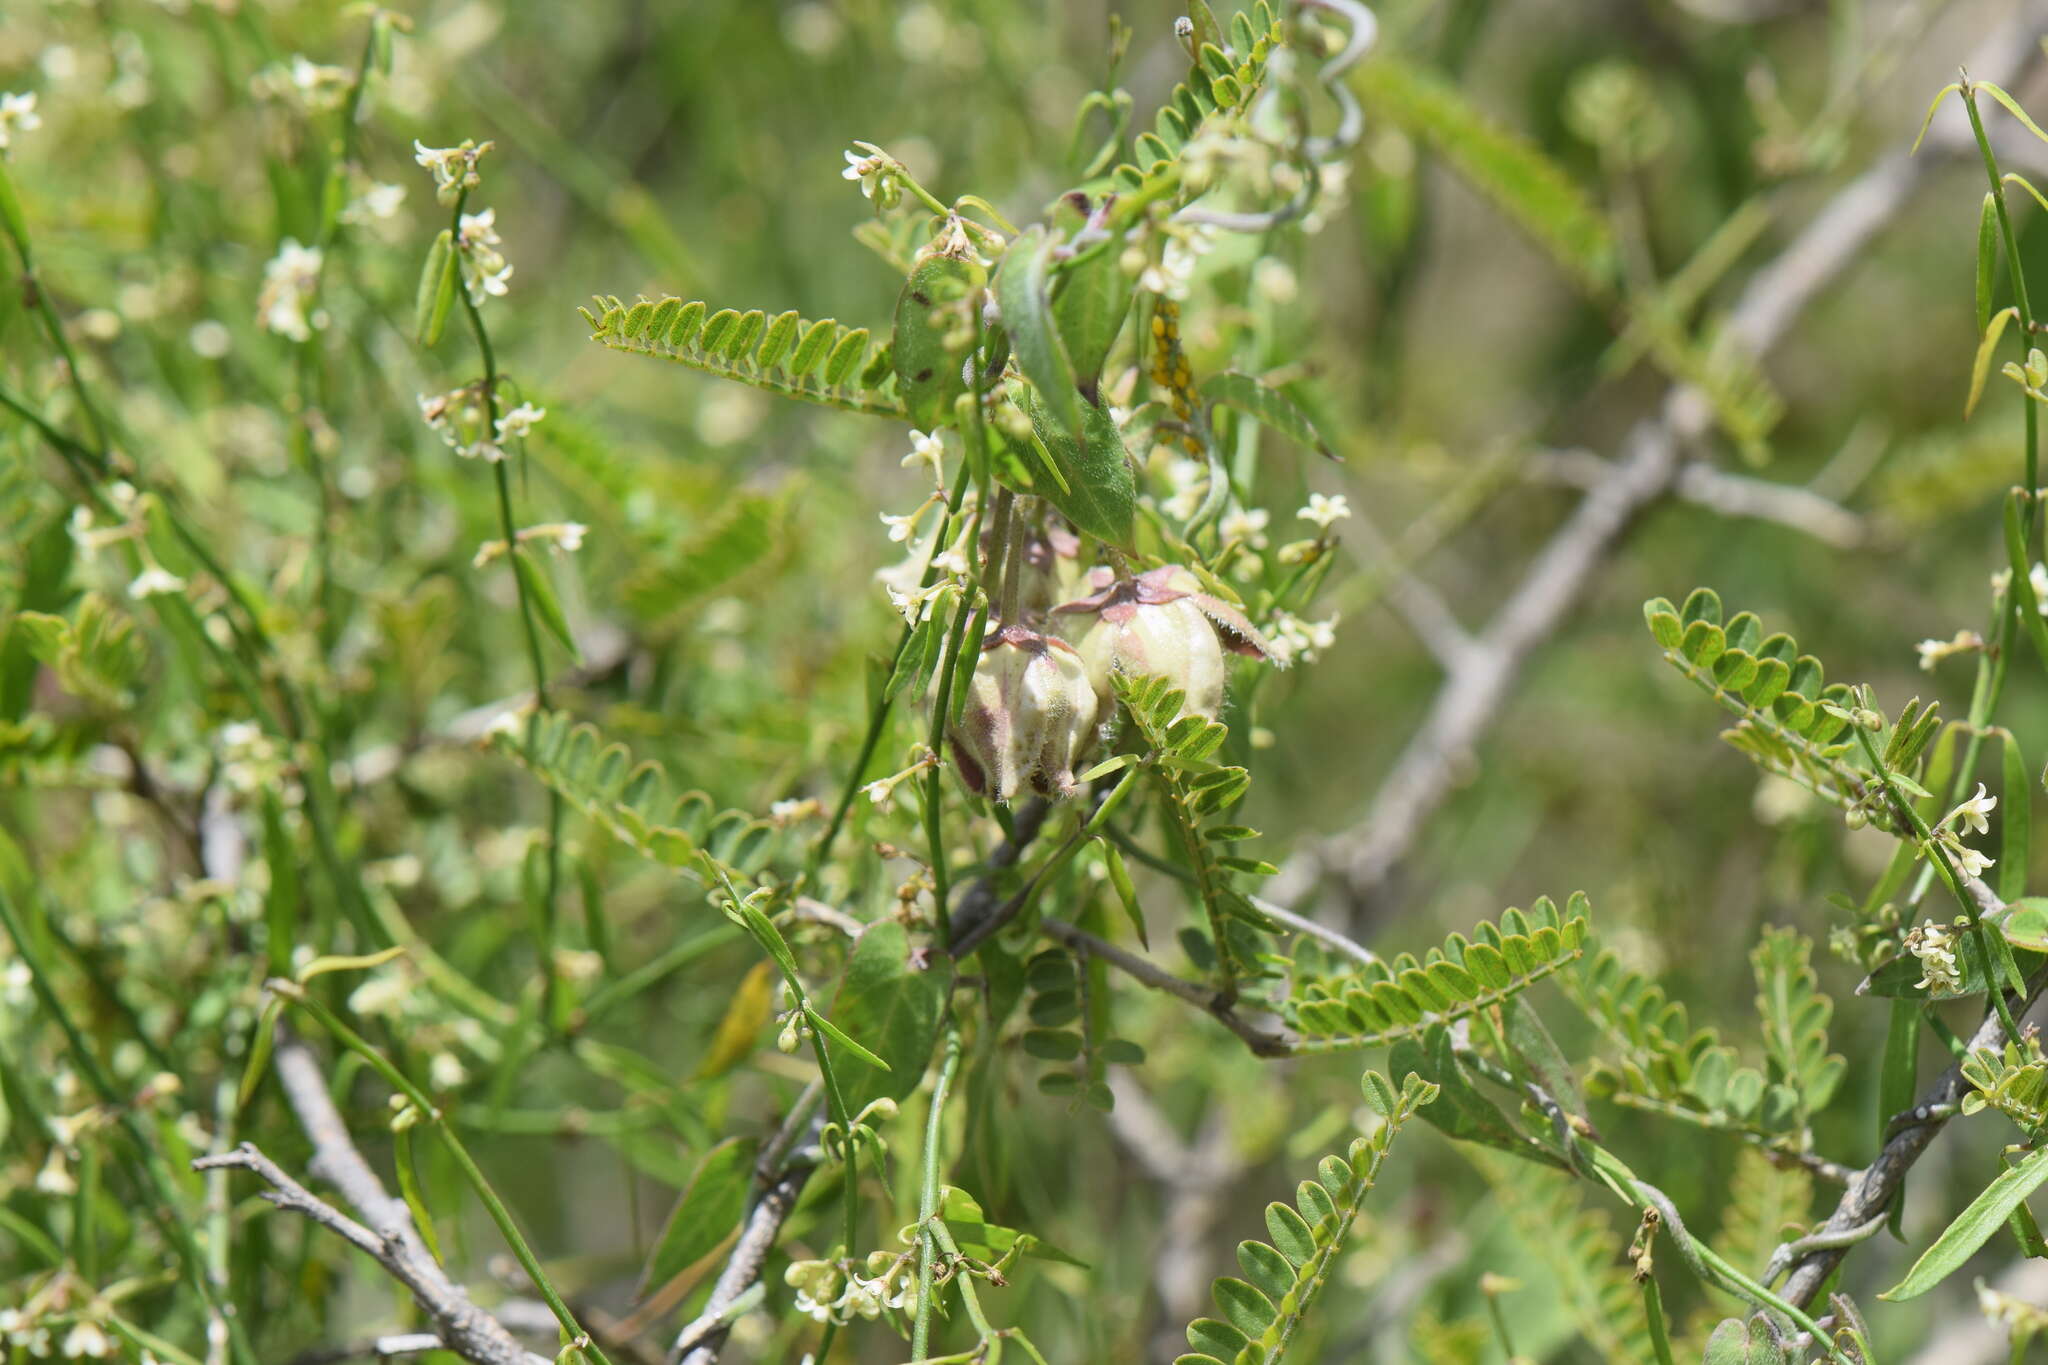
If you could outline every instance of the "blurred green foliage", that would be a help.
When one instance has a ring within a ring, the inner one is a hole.
[[[513,572],[471,559],[503,534],[498,472],[526,524],[587,526],[574,554],[533,550],[582,656],[541,637],[553,703],[800,854],[846,783],[899,624],[874,576],[901,558],[876,521],[924,496],[899,424],[792,403],[590,344],[574,310],[595,292],[828,316],[887,335],[904,271],[854,240],[875,212],[838,174],[855,139],[880,144],[944,199],[975,193],[1023,223],[1078,177],[1074,112],[1112,74],[1109,6],[865,1],[561,7],[455,0],[410,9],[344,143],[336,105],[366,53],[367,10],[319,3],[29,3],[0,24],[0,90],[36,92],[42,127],[14,129],[4,164],[36,251],[37,282],[0,290],[0,388],[81,447],[68,464],[22,411],[0,412],[0,884],[121,1102],[97,1097],[15,950],[0,948],[0,1309],[47,1314],[57,1350],[81,1320],[128,1333],[112,1351],[222,1359],[156,1213],[189,1230],[260,1358],[278,1360],[419,1321],[405,1295],[327,1233],[260,1208],[248,1177],[183,1169],[233,1131],[300,1172],[309,1151],[273,1082],[237,1103],[267,977],[397,939],[408,957],[311,986],[441,1105],[559,1285],[615,1358],[661,1352],[704,1295],[724,1237],[682,1236],[678,1199],[729,1224],[738,1147],[770,1136],[815,1068],[771,1048],[783,999],[755,944],[568,795],[557,867],[543,852],[553,796],[480,732],[534,681]],[[1412,571],[1476,629],[1581,496],[1561,474],[1576,451],[1611,456],[1678,378],[1715,396],[1706,460],[1731,476],[1805,487],[1847,507],[1851,538],[1664,499],[1622,539],[1533,662],[1393,882],[1358,907],[1327,891],[1297,901],[1391,957],[1550,894],[1588,893],[1600,943],[1753,1061],[1770,1054],[1749,949],[1773,925],[1826,945],[1892,858],[1891,841],[1758,774],[1713,738],[1714,714],[1658,664],[1639,603],[1708,582],[1898,709],[1915,694],[1965,713],[1967,661],[1919,673],[1912,644],[1985,624],[2020,400],[2000,383],[1965,427],[1981,167],[1954,150],[1758,367],[1716,349],[1716,324],[1744,285],[1850,177],[1910,142],[1917,116],[1999,5],[1393,2],[1379,10],[1379,55],[1354,77],[1366,132],[1308,231],[1223,239],[1181,320],[1197,375],[1247,362],[1290,386],[1345,463],[1290,449],[1255,462],[1240,495],[1287,542],[1310,492],[1343,492],[1384,537],[1340,523],[1343,560],[1315,613],[1340,623],[1314,663],[1243,682],[1227,721],[1256,779],[1242,814],[1271,860],[1352,827],[1439,687],[1441,667],[1386,603]],[[1093,1043],[1127,1041],[1115,1116],[1044,1093],[1016,1037],[983,1036],[962,1072],[954,1180],[988,1215],[1071,1255],[1018,1263],[983,1299],[1055,1361],[1148,1359],[1178,1337],[1241,1238],[1280,1238],[1262,1210],[1359,1127],[1356,1057],[1261,1061],[1221,1028],[1084,960]],[[1304,1360],[1498,1361],[1493,1312],[1530,1360],[1641,1360],[1638,1300],[1611,1301],[1632,1228],[1566,1180],[1414,1129],[1402,1136],[1308,1325]],[[508,395],[548,414],[505,466],[455,458],[419,408],[479,372],[460,313],[431,350],[412,336],[419,265],[447,217],[412,149],[493,140],[470,206],[494,209],[510,291],[481,305]],[[1599,1133],[1752,1275],[1789,1225],[1824,1217],[1834,1190],[1722,1136],[1599,1100]],[[486,1305],[532,1296],[443,1145],[422,1140],[395,1168],[385,1087],[337,1048],[332,1089],[378,1168],[413,1173],[450,1269]],[[1873,1154],[1886,1012],[1853,993],[1862,965],[1812,953],[1846,1069],[1811,1119],[1814,1150],[1856,1167]],[[876,842],[922,848],[908,789],[894,815],[863,801],[819,893],[861,922],[886,918],[913,867]],[[794,1359],[817,1340],[779,1272],[834,1243],[837,1185],[812,1189],[729,1358]],[[1905,1230],[1917,1247],[1994,1174],[2002,1134],[1980,1119],[1916,1172]],[[1188,71],[1170,7],[1131,3],[1122,72],[1141,121]],[[924,1102],[905,1084],[861,1250],[916,1219]],[[285,241],[328,244],[311,346],[262,327],[266,272]],[[176,499],[131,538],[119,489],[81,520],[97,426],[138,485]],[[1736,1301],[1665,1276],[1666,1312],[1694,1350]],[[1881,1319],[1893,1353],[1968,1306],[1961,1280]],[[2048,742],[2039,676],[2014,668],[2001,718],[2036,761]],[[1130,939],[1104,884],[1088,882],[1067,917],[1104,938]],[[790,931],[820,993],[842,957],[828,923]],[[926,721],[900,707],[868,778],[900,768]],[[1859,1296],[1895,1282],[1906,1261],[1871,1247],[1845,1281]],[[908,1347],[885,1332],[843,1337],[835,1359],[901,1360]],[[171,1172],[169,1209],[134,1167],[130,1120]],[[687,1292],[636,1315],[631,1295],[650,1259]],[[188,617],[132,590],[147,563],[175,576]],[[1610,1040],[1553,1008],[1563,1054],[1581,1059]],[[1174,938],[1181,912],[1151,916],[1155,957],[1198,976]],[[254,728],[250,693],[297,711],[295,739]],[[2039,259],[2038,206],[2014,195],[2021,258]],[[77,357],[75,377],[41,331],[47,301]],[[1019,998],[1026,950],[982,984]],[[1188,1164],[1160,1170],[1156,1110]],[[1151,905],[1173,882],[1136,866]],[[983,814],[972,857],[1002,835]]]

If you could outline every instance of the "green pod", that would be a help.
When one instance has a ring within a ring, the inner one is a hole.
[[[965,312],[988,278],[962,233],[945,233],[919,255],[899,295],[894,317],[893,365],[910,422],[927,431],[945,422],[957,397],[966,392],[963,365],[968,347],[947,344],[972,335],[971,319]]]
[[[459,267],[455,257],[450,229],[443,229],[434,240],[423,266],[416,296],[415,331],[421,344],[430,348],[438,343],[454,301]]]

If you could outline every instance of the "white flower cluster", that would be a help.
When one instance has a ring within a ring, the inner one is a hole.
[[[462,215],[456,240],[463,280],[471,303],[480,305],[487,297],[506,295],[513,268],[496,248],[502,244],[495,227],[495,209],[485,209],[478,213]]]
[[[287,63],[277,63],[261,69],[250,80],[251,94],[262,100],[293,100],[309,112],[324,112],[340,108],[354,83],[353,74],[343,67],[319,64],[298,53]]]
[[[415,139],[415,159],[417,164],[429,170],[435,179],[437,199],[443,204],[453,204],[464,191],[475,188],[481,182],[477,167],[480,158],[495,146],[490,140],[480,143],[468,139],[456,147],[436,149],[427,147]]]
[[[0,93],[0,152],[12,147],[14,136],[41,128],[42,120],[36,110],[37,96],[34,92]]]
[[[128,585],[128,596],[134,600],[143,600],[160,595],[173,595],[182,592],[187,585],[184,579],[156,564],[149,564]]]
[[[2037,560],[2030,568],[2028,577],[2036,602],[2037,612],[2048,617],[2048,565]],[[2011,585],[2011,569],[2002,568],[1992,573],[1990,582],[1994,595],[2002,598]]]
[[[908,1257],[889,1257],[885,1252],[869,1257],[869,1275],[846,1271],[825,1261],[795,1261],[785,1272],[785,1281],[796,1289],[795,1308],[820,1322],[846,1323],[856,1316],[872,1321],[885,1310],[916,1311],[917,1281]]]
[[[1921,963],[1922,977],[1915,985],[1937,997],[1952,993],[1960,989],[1962,983],[1954,951],[1955,937],[1951,930],[1929,919],[1919,927],[1909,932],[1905,940],[1906,949]]]
[[[573,522],[538,524],[517,531],[517,539],[520,544],[544,543],[556,554],[573,554],[581,548],[589,528],[585,524]],[[472,568],[482,568],[504,554],[507,548],[505,541],[499,539],[484,542],[473,557]]]
[[[1297,662],[1306,663],[1313,662],[1321,652],[1335,646],[1335,630],[1340,619],[1337,615],[1322,621],[1305,621],[1283,610],[1277,612],[1264,631],[1273,663],[1283,668]]]
[[[1215,229],[1198,225],[1177,232],[1168,238],[1162,250],[1160,263],[1145,269],[1139,277],[1139,288],[1174,300],[1185,300],[1189,295],[1196,269],[1201,259],[1215,243],[1219,234]]]
[[[312,329],[325,326],[325,313],[307,311],[316,297],[323,265],[323,254],[319,248],[301,245],[297,240],[287,237],[282,243],[276,256],[266,265],[264,283],[258,299],[257,312],[259,324],[267,330],[301,343],[309,339]]]
[[[896,162],[874,144],[856,141],[853,149],[844,153],[846,164],[841,173],[844,180],[859,183],[864,197],[875,202],[878,208],[889,209],[900,201],[902,192],[900,168]]]
[[[1945,641],[1931,638],[1920,641],[1915,647],[1919,657],[1919,666],[1922,670],[1931,672],[1940,662],[1956,654],[1982,651],[1985,641],[1977,632],[1965,629],[1958,631],[1952,639]]]
[[[340,212],[338,221],[351,226],[367,226],[394,218],[407,196],[403,186],[387,183],[374,183],[363,193],[349,202]]]
[[[423,421],[461,458],[480,458],[493,463],[504,460],[506,443],[525,438],[546,415],[546,410],[526,401],[497,417],[487,433],[485,427],[488,412],[475,385],[439,394],[416,395]]]
[[[1935,841],[1943,847],[1957,870],[1965,877],[1977,877],[1994,865],[1995,860],[1962,843],[1964,831],[1981,835],[1989,832],[1988,815],[1998,804],[1998,798],[1988,796],[1984,784],[1980,783],[1975,794],[1955,807],[1934,828]]]

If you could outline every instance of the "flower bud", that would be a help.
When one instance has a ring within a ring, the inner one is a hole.
[[[1201,582],[1186,568],[1169,565],[1120,581],[1107,569],[1097,569],[1090,580],[1094,593],[1054,609],[1075,639],[1101,709],[1106,713],[1113,704],[1113,675],[1161,675],[1186,694],[1183,712],[1215,720],[1222,707],[1226,674],[1224,650],[1263,660],[1271,651],[1241,612],[1202,590]]]
[[[1067,641],[1042,635],[1021,626],[1005,626],[984,642],[958,723],[949,728],[948,740],[963,780],[972,792],[1006,803],[1023,790],[1054,798],[1070,796],[1075,789],[1074,760],[1092,737],[1097,710],[1096,694],[1077,651]]]

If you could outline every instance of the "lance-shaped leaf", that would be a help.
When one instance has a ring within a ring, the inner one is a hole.
[[[1085,405],[1078,390],[1076,372],[1056,324],[1050,296],[1052,252],[1059,240],[1036,224],[1017,237],[1006,251],[993,288],[1012,347],[1025,376],[1031,380],[1047,410],[1072,441],[1083,439]]]
[[[640,1280],[640,1294],[660,1286],[716,1249],[736,1227],[745,1211],[755,1154],[754,1142],[730,1137],[710,1149],[701,1160],[673,1208]]]
[[[861,933],[848,959],[830,1017],[840,1030],[888,1064],[887,1073],[865,1066],[842,1068],[839,1080],[852,1113],[878,1097],[901,1100],[921,1081],[936,1040],[952,981],[951,958],[939,953],[914,960],[906,929],[892,920],[871,925]]]
[[[1913,1298],[1929,1290],[1960,1268],[1976,1250],[2000,1230],[2022,1202],[2048,1178],[2048,1146],[2029,1153],[2016,1165],[2005,1170],[1962,1212],[1923,1254],[1900,1283],[1879,1296],[1885,1300],[1898,1301]]]
[[[1133,548],[1136,500],[1135,478],[1121,436],[1106,410],[1071,393],[1083,414],[1081,439],[1077,441],[1063,428],[1056,413],[1035,394],[1030,397],[1028,409],[1037,443],[1051,467],[1048,477],[1036,479],[1032,491],[1048,500],[1083,532],[1126,550]]]
[[[1200,386],[1199,393],[1205,403],[1235,408],[1292,440],[1332,459],[1339,459],[1305,413],[1285,394],[1253,376],[1233,371],[1227,371],[1211,377]]]

